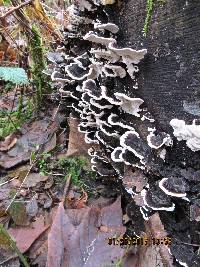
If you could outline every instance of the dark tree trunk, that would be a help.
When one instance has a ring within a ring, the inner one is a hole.
[[[173,130],[169,123],[173,118],[182,119],[188,124],[192,123],[194,119],[199,120],[200,116],[200,53],[199,49],[200,45],[200,2],[197,0],[168,0],[161,4],[159,1],[154,1],[154,6],[152,14],[152,18],[149,24],[147,37],[144,37],[142,30],[144,25],[146,14],[146,0],[129,0],[123,2],[120,10],[115,11],[121,14],[117,17],[115,12],[110,12],[110,18],[119,25],[120,31],[118,39],[118,43],[123,47],[131,47],[135,49],[147,48],[148,53],[144,60],[140,65],[139,80],[139,89],[135,92],[137,96],[143,99],[148,109],[155,118],[158,130],[164,131],[173,135]],[[170,156],[170,161],[176,164],[183,164],[199,169],[200,165],[199,156],[199,152],[193,152],[185,146],[185,141],[175,143]],[[127,85],[130,86],[133,82],[130,78]]]

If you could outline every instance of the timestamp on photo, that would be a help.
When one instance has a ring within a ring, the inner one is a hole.
[[[172,243],[172,238],[170,237],[131,237],[127,236],[129,237],[111,237],[107,238],[107,241],[108,245],[117,245],[122,246],[126,245],[133,246],[141,246],[158,245],[163,245],[170,246]]]

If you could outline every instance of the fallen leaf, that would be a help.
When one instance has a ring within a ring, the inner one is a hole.
[[[38,205],[37,201],[35,197],[33,197],[28,203],[26,206],[26,214],[27,212],[28,216],[33,217],[37,215],[38,209]]]
[[[70,118],[69,125],[70,129],[68,146],[67,155],[65,156],[84,156],[88,157],[88,150],[91,146],[90,145],[85,143],[85,139],[84,138],[85,134],[78,131],[78,125],[79,123],[77,119]]]
[[[22,225],[20,226],[27,225],[28,225],[28,216],[26,212],[26,207],[24,203],[23,202],[15,201],[11,204],[11,205],[9,209],[9,213],[11,216],[16,225]]]
[[[39,202],[42,206],[43,205],[44,208],[50,208],[52,204],[52,199],[44,193],[40,193],[42,194],[39,194],[38,204]]]
[[[0,142],[0,151],[7,151],[13,147],[16,143],[17,141],[16,134],[13,134],[12,132],[12,134],[6,137],[4,141]]]
[[[52,187],[54,183],[54,181],[52,177],[50,177],[45,184],[44,189],[48,189]]]
[[[116,234],[122,236],[125,232],[125,228],[122,224],[121,198],[119,197],[114,203],[101,209],[97,207],[85,207],[81,209],[68,209],[65,211],[62,202],[60,203],[48,237],[48,246],[47,267],[58,267],[56,266],[64,267],[68,266],[69,267],[94,267],[113,266],[113,263],[124,253],[124,249],[119,246],[114,247],[107,244],[107,237],[112,237]],[[99,230],[101,226],[105,226],[109,228],[110,232],[102,232]]]
[[[78,209],[85,207],[86,203],[88,199],[88,195],[87,192],[82,189],[82,193],[81,197],[77,200],[76,207]]]
[[[86,206],[86,203],[88,199],[88,196],[86,192],[82,189],[82,195],[77,199],[76,199],[73,191],[71,189],[67,196],[67,203],[70,208],[76,209],[80,209]]]
[[[165,237],[167,236],[167,232],[166,232],[162,223],[159,216],[159,213],[157,212],[150,217],[149,221],[145,222],[146,230],[151,233],[150,235],[154,237],[158,237],[160,238]],[[162,260],[162,262],[166,265],[164,266],[173,267],[173,261],[172,257],[169,252],[168,248],[164,245],[160,245],[159,248],[159,254]]]
[[[39,121],[30,122],[26,124],[23,125],[20,130],[24,134],[18,138],[18,139],[14,147],[13,147],[8,151],[0,151],[0,166],[7,169],[11,168],[18,164],[23,162],[27,162],[30,158],[32,152],[35,151],[35,146],[38,145],[44,145],[44,152],[48,152],[54,148],[56,144],[56,137],[54,133],[56,130],[55,126],[53,129],[49,125],[48,120],[37,120]],[[50,141],[49,145],[48,141]]]
[[[42,216],[38,217],[37,216],[36,220],[31,226],[25,227],[10,228],[8,231],[15,240],[18,247],[22,253],[26,252],[34,242],[49,226],[45,226],[44,221],[44,217]]]
[[[11,186],[14,187],[20,187],[21,183],[18,179],[15,179],[11,181]]]
[[[45,176],[39,173],[30,173],[23,184],[23,187],[27,188],[36,186],[37,184],[37,183],[46,181],[48,178],[48,176]]]
[[[38,267],[44,267],[46,265],[47,257],[48,245],[48,241],[46,240],[34,253],[30,254],[29,254],[32,259],[33,257],[34,261],[30,262],[35,266],[36,265]]]
[[[23,181],[24,178],[28,172],[28,171],[30,167],[29,165],[24,165],[22,166],[17,168],[12,171],[8,172],[8,176],[11,178],[19,178],[20,181]]]
[[[3,185],[5,186],[1,186],[0,189],[0,201],[4,200],[9,198],[10,194],[10,190],[11,190],[8,185]]]
[[[26,197],[28,195],[29,191],[30,190],[21,189],[19,193],[21,196]]]

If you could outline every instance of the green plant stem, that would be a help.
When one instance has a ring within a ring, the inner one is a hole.
[[[143,34],[146,38],[147,34],[149,25],[149,23],[151,19],[153,10],[154,0],[147,0],[146,9],[146,16],[144,25],[143,30]]]
[[[25,267],[30,267],[30,266],[27,261],[26,259],[21,252],[17,246],[15,241],[12,238],[7,231],[3,226],[4,225],[0,224],[0,232],[6,237],[9,242],[11,247],[17,254],[21,261]]]

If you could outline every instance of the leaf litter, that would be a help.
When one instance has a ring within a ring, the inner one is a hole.
[[[124,254],[124,249],[118,246],[113,249],[113,247],[108,245],[107,238],[115,235],[118,236],[123,236],[126,230],[122,223],[121,197],[119,197],[112,205],[101,208],[98,206],[86,207],[79,209],[67,209],[65,210],[62,202],[60,203],[48,237],[48,244],[47,267],[67,266],[70,267],[74,266],[79,267],[109,266]],[[102,226],[106,226],[108,231],[101,231]]]
[[[0,198],[5,204],[1,205],[2,215],[4,216],[4,207],[9,204],[12,196],[11,191],[21,188],[17,198],[10,207],[9,212],[10,217],[6,216],[8,230],[11,235],[16,241],[17,245],[22,253],[27,252],[32,264],[36,264],[40,267],[55,267],[60,266],[67,267],[114,267],[118,266],[123,267],[146,267],[151,262],[152,266],[156,266],[155,260],[158,253],[151,248],[132,248],[128,250],[120,246],[110,246],[107,239],[111,237],[121,237],[126,233],[126,228],[123,224],[123,217],[121,205],[121,198],[119,197],[115,201],[110,198],[105,200],[101,197],[97,199],[88,199],[88,194],[80,185],[79,192],[72,186],[65,198],[60,203],[54,216],[58,201],[62,200],[56,197],[54,190],[50,190],[57,178],[48,173],[48,176],[37,172],[37,167],[30,171],[30,165],[26,165],[8,173],[8,183],[0,187]],[[22,135],[10,135],[0,143],[0,165],[5,169],[9,169],[29,160],[37,145],[42,146],[42,152],[48,152],[55,148],[57,142],[56,129],[55,125],[50,125],[48,120],[43,119],[33,122],[29,122],[22,129]],[[77,134],[77,121],[71,120],[68,146],[68,150],[64,157],[82,155],[87,155],[88,146],[83,143],[83,136]],[[140,173],[132,173],[131,170],[127,169],[124,181],[126,187],[136,187],[138,191],[147,183],[141,184],[141,177]],[[68,209],[64,208],[64,200]],[[53,217],[49,221],[48,216]],[[80,141],[82,145],[80,150]],[[49,230],[49,228],[52,222],[52,226]]]

